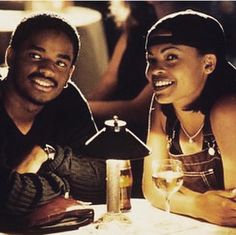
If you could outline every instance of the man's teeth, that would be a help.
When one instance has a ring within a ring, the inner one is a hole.
[[[153,84],[155,84],[155,87],[159,87],[166,86],[173,84],[173,82],[171,81],[157,81]]]
[[[34,79],[35,83],[36,83],[41,86],[48,87],[49,87],[53,86],[53,83],[52,82],[47,80],[47,81],[39,79]]]

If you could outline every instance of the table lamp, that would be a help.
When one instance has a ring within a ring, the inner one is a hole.
[[[120,160],[134,160],[143,158],[151,153],[150,152],[149,148],[133,133],[126,127],[126,122],[118,119],[115,115],[112,120],[105,121],[105,127],[93,136],[85,143],[85,147],[84,152],[89,157],[106,160],[107,179],[106,186],[106,195],[107,211],[105,215],[98,219],[98,222],[103,223],[109,222],[114,220],[123,223],[130,223],[129,218],[123,214],[120,210]]]

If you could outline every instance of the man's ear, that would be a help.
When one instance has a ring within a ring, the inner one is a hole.
[[[5,58],[5,62],[8,67],[12,67],[11,66],[13,63],[15,57],[15,53],[12,47],[10,46],[6,49]]]
[[[208,75],[212,73],[215,69],[217,61],[216,55],[214,54],[207,54],[205,55],[204,64],[204,68],[207,75],[208,73]]]

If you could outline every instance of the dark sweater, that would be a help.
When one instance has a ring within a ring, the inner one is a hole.
[[[0,197],[0,211],[11,214],[25,214],[31,211],[38,206],[46,203],[51,199],[68,191],[74,197],[81,200],[91,201],[94,203],[100,203],[105,201],[105,163],[100,161],[82,159],[81,150],[86,140],[97,132],[96,127],[86,101],[78,89],[70,82],[68,89],[64,89],[61,95],[53,101],[47,104],[43,109],[36,117],[32,127],[29,132],[25,135],[21,133],[6,112],[0,99],[0,186],[1,190]],[[46,161],[39,170],[37,174],[28,173],[26,174],[19,174],[13,170],[22,160],[25,155],[36,145],[42,145],[47,143],[53,145],[57,151],[54,161]],[[1,82],[0,89],[2,89],[4,82]]]

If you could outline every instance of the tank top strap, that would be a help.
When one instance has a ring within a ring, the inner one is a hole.
[[[210,117],[208,113],[205,117],[205,121],[203,122],[205,122],[203,130],[204,140],[203,144],[203,148],[207,148],[210,150],[208,151],[213,151],[213,149],[218,151],[218,149],[215,138],[213,134],[210,121]]]
[[[210,119],[209,115],[206,115],[205,118],[204,122],[203,133],[205,137],[213,135],[212,132],[210,121]]]
[[[180,126],[179,121],[175,115],[170,116],[172,117],[167,117],[166,122],[166,124],[165,128],[167,137],[168,145],[169,146],[167,146],[170,152],[177,154],[182,153],[181,146],[180,148],[179,141],[179,136]]]
[[[171,137],[173,134],[173,132],[175,128],[176,119],[172,119],[167,117],[166,122],[165,130],[167,135]]]
[[[172,115],[167,117],[166,124],[165,128],[167,136],[169,148],[173,153],[180,153],[181,155],[182,151],[181,148],[179,144],[179,136],[180,126],[179,121],[175,115]],[[209,154],[213,156],[216,152],[220,153],[214,136],[212,132],[211,126],[210,119],[209,115],[206,115],[204,120],[203,135],[203,142],[202,149],[208,149]]]
[[[175,137],[176,131],[176,127],[177,127],[179,122],[175,114],[176,113],[172,113],[172,115],[168,115],[166,119],[166,123],[165,130],[168,137],[169,138],[170,138],[174,139]]]

